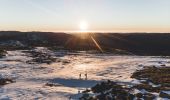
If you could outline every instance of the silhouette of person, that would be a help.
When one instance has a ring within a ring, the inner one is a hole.
[[[85,80],[87,80],[87,73],[85,73]]]
[[[78,90],[78,94],[82,93],[80,91],[80,90]]]
[[[79,75],[79,79],[81,79],[81,72]]]

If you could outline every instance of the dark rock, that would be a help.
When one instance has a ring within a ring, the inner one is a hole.
[[[90,97],[92,100],[93,100],[90,96],[89,98],[89,94],[85,93],[84,93],[82,97],[81,96],[80,100],[89,100]]]
[[[46,83],[45,86],[53,87],[60,86],[62,86],[60,84],[48,83]]]
[[[143,100],[141,98],[137,98],[136,100]]]
[[[102,92],[101,94],[97,96],[97,99],[100,100],[105,100],[106,99],[106,95]]]
[[[144,94],[143,99],[146,100],[151,100],[155,99],[155,96],[152,94],[146,93],[148,94]]]
[[[8,53],[4,50],[1,50],[0,48],[0,58],[2,58],[7,55],[5,54]]]
[[[87,93],[91,91],[90,89],[86,89],[86,90],[81,93]]]
[[[127,98],[127,96],[122,94],[119,94],[116,96],[116,100],[126,100]]]
[[[15,82],[11,79],[9,78],[1,78],[0,81],[0,86],[4,85]]]
[[[167,98],[170,99],[170,94],[164,93],[166,92],[161,91],[159,95],[159,96],[163,98]]]
[[[163,66],[167,66],[164,64],[160,65]]]
[[[137,92],[136,97],[140,98],[143,98],[143,94],[141,93],[138,93]]]
[[[129,99],[127,100],[134,100],[135,96],[133,94],[129,94],[127,98]]]
[[[31,57],[33,57],[33,59],[28,61],[26,61],[26,63],[31,64],[37,63],[41,64],[42,63],[51,64],[51,63],[56,61],[56,58],[53,57],[47,53],[39,52],[33,51],[29,51],[27,52],[31,54]]]

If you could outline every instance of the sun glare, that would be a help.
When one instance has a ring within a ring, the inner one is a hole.
[[[81,32],[86,32],[88,28],[88,23],[85,21],[81,21],[79,27]]]

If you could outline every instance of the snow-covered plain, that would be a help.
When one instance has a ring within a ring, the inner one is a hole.
[[[36,51],[48,53],[53,56],[60,60],[55,62],[51,64],[27,64],[26,61],[33,59],[29,54],[21,50],[13,51],[9,51],[5,58],[0,59],[0,77],[6,77],[14,79],[16,82],[2,86],[0,88],[0,99],[7,100],[28,100],[32,99],[39,100],[62,100],[75,99],[80,95],[76,95],[83,90],[89,88],[93,86],[97,83],[104,80],[111,80],[121,82],[133,83],[137,84],[138,81],[130,78],[131,74],[136,70],[141,68],[146,65],[147,66],[152,65],[159,66],[163,64],[170,65],[170,59],[166,58],[146,56],[123,56],[107,54],[88,54],[84,52],[76,53],[63,53],[62,51],[56,52],[49,51],[48,49],[41,47],[35,49]],[[55,84],[55,86],[51,87],[44,84],[49,83]],[[85,75],[87,72],[87,80],[85,80]],[[81,79],[79,79],[79,74],[81,73]]]

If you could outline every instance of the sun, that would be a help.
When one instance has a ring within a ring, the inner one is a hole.
[[[79,25],[80,31],[82,32],[86,32],[88,29],[88,25],[87,21],[81,21]]]

